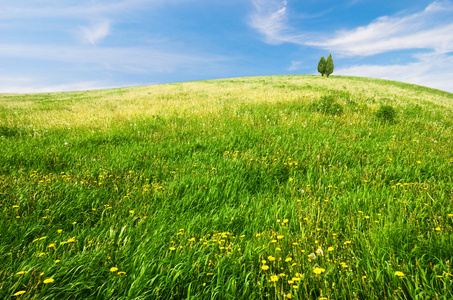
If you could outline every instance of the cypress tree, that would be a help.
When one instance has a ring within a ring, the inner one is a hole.
[[[331,56],[331,54],[330,53],[326,61],[325,73],[328,78],[329,76],[329,75],[333,73],[334,67],[333,60]]]
[[[326,61],[324,57],[321,57],[321,58],[318,64],[318,68],[317,69],[320,74],[321,72],[321,74],[323,77],[325,72],[326,66]]]

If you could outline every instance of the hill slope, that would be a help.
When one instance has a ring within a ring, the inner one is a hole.
[[[451,264],[453,258],[453,94],[407,84],[366,78],[305,76],[270,76],[193,82],[83,92],[19,95],[0,95],[0,268],[0,298],[9,298],[15,294],[24,299],[180,299],[236,299],[293,298],[297,299],[378,298],[453,298],[453,280]],[[376,113],[383,106],[392,106],[397,116],[388,120]]]

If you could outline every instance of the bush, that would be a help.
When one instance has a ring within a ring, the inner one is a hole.
[[[314,102],[313,101],[312,107],[317,111],[327,114],[335,115],[340,116],[343,112],[343,108],[340,104],[335,102],[335,99],[333,95],[325,95],[327,96],[323,96],[318,100]]]
[[[394,121],[396,117],[396,111],[392,106],[386,105],[381,105],[379,109],[376,111],[375,116],[379,119],[383,121],[391,122],[395,122]]]
[[[342,115],[343,111],[343,107],[338,103],[333,103],[330,108],[329,111],[330,114],[338,116]]]

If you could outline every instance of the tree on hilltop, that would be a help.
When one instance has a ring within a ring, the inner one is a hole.
[[[331,54],[330,53],[326,61],[325,68],[325,73],[328,78],[329,76],[329,75],[333,73],[334,67],[333,60],[331,56]]]
[[[326,67],[326,61],[324,57],[321,57],[321,58],[318,64],[318,68],[317,69],[319,73],[321,73],[322,76],[324,76]]]

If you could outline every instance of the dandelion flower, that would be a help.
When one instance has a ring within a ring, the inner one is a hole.
[[[279,277],[276,275],[272,275],[271,277],[271,281],[274,282],[278,281]]]
[[[115,272],[119,269],[117,267],[113,267],[111,268],[110,269],[111,272]]]
[[[436,231],[440,231],[442,229],[440,227],[436,227],[435,229]]]
[[[269,268],[269,266],[268,265],[264,265],[260,268],[263,270],[268,270]]]
[[[320,248],[318,248],[317,251],[318,254],[322,256],[324,255],[323,252],[324,251]]]
[[[25,291],[19,291],[14,294],[12,295],[14,296],[18,296],[23,294],[27,292]]]
[[[189,242],[194,242],[195,241],[195,237],[188,239]]]
[[[130,210],[129,213],[132,214],[134,213],[134,210]]]
[[[275,261],[275,258],[272,256],[268,256],[268,260],[271,261]]]
[[[53,262],[58,263],[60,262],[60,260],[56,260]]]
[[[403,277],[406,275],[404,273],[400,271],[396,271],[395,274],[395,275],[399,277]]]
[[[210,276],[214,275],[214,273],[208,273],[205,275]]]
[[[345,245],[353,243],[350,241],[345,241],[344,244]]]
[[[53,278],[49,278],[47,280],[46,278],[43,282],[44,284],[45,282],[45,284],[54,282],[54,279]]]
[[[328,247],[328,249],[327,249],[329,252],[334,250],[334,247]]]
[[[124,275],[127,273],[123,271],[121,271],[116,274],[120,275]]]
[[[324,270],[326,269],[317,267],[312,271],[316,274],[320,274],[324,272],[326,271]]]
[[[19,208],[19,206],[17,205],[13,205],[12,208]]]
[[[277,238],[279,240],[283,239],[285,237],[282,235],[278,235]]]
[[[63,230],[62,229],[58,229],[57,231],[58,233],[62,233]]]
[[[169,250],[173,251],[177,249],[175,247],[171,247],[170,246]]]
[[[284,218],[283,223],[286,223],[290,221],[287,219],[285,219]]]
[[[309,256],[309,257],[311,260],[315,260],[316,259],[316,255],[314,253],[310,253]]]
[[[20,271],[15,274],[17,275],[21,275],[26,273],[26,271]]]
[[[292,259],[293,258],[289,257],[285,259],[286,262],[290,262]]]
[[[78,223],[76,222],[71,223],[74,225],[75,225]]]
[[[293,296],[289,293],[285,296],[289,299],[293,298],[291,297]]]
[[[55,245],[53,242],[51,245],[50,243],[47,247],[47,248],[51,248],[55,247]]]

